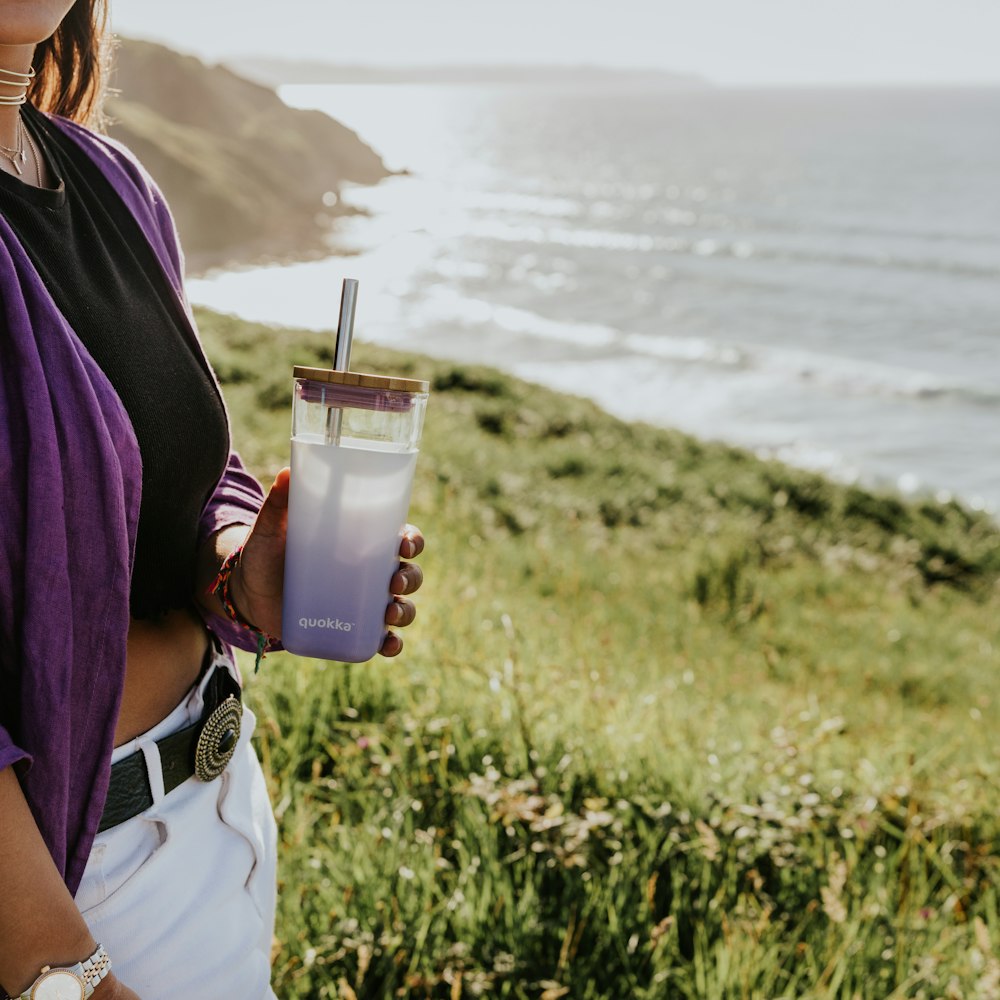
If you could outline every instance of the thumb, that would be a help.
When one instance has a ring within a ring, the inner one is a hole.
[[[253,531],[266,536],[270,535],[283,534],[284,523],[287,516],[290,476],[290,469],[286,467],[278,472],[273,483],[257,516]]]

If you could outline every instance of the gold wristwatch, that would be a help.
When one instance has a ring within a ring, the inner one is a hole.
[[[43,967],[40,975],[28,989],[20,995],[19,1000],[87,1000],[111,969],[111,963],[103,946],[98,944],[96,951],[88,958],[70,967]]]

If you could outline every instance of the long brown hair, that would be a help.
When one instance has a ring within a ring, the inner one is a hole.
[[[41,110],[63,116],[84,124],[100,126],[107,56],[106,34],[107,12],[104,0],[77,0],[53,35],[36,46],[33,61],[36,77],[28,93],[32,103]]]

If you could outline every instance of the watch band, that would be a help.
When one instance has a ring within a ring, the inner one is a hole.
[[[102,944],[98,943],[97,947],[94,953],[80,964],[84,981],[89,989],[85,989],[85,1000],[92,994],[95,989],[111,970],[111,961]]]
[[[87,958],[69,967],[43,967],[40,974],[29,988],[21,994],[18,1000],[47,1000],[48,995],[62,997],[67,995],[54,980],[62,980],[71,987],[75,979],[81,1000],[87,1000],[111,969],[111,962],[103,946],[99,943],[94,953]]]

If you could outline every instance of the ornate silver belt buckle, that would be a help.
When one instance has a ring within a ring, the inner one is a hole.
[[[204,782],[212,781],[221,774],[234,754],[241,730],[242,705],[234,696],[230,695],[213,711],[206,721],[199,736],[195,751],[195,774],[198,779]]]

